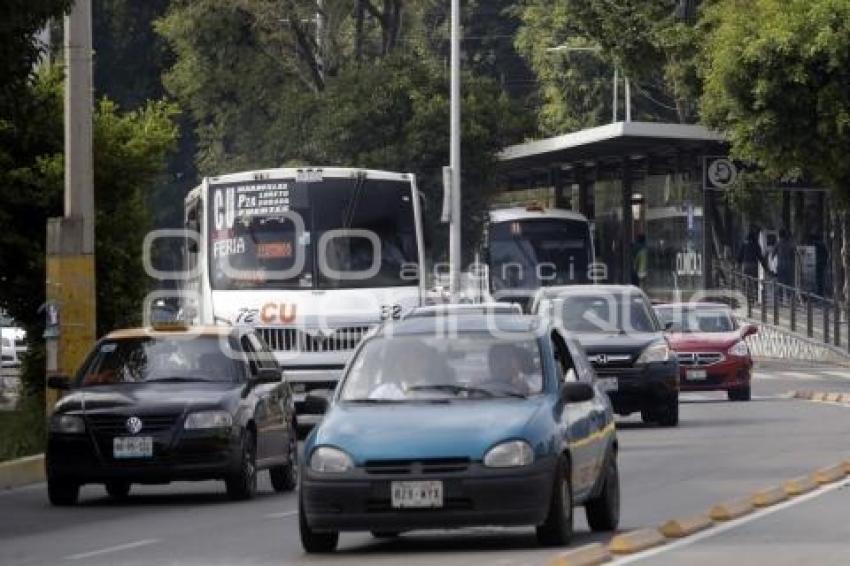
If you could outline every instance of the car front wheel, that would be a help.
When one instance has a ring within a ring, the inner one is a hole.
[[[546,546],[565,546],[569,544],[572,538],[573,530],[573,499],[569,465],[565,457],[561,457],[556,470],[548,514],[543,524],[537,527],[536,532],[539,543]]]
[[[288,459],[286,465],[270,468],[269,473],[270,478],[273,489],[277,492],[287,492],[295,489],[298,482],[298,450],[295,424],[293,423],[290,428],[288,447]]]
[[[749,384],[738,388],[728,390],[727,396],[730,401],[751,401],[751,388]]]
[[[62,479],[48,478],[47,484],[48,490],[48,498],[51,504],[55,506],[71,506],[76,504],[79,496],[80,487],[77,483]]]
[[[612,454],[607,465],[603,488],[600,494],[586,503],[585,508],[588,524],[593,531],[613,531],[617,529],[619,523],[620,509],[620,494],[618,469],[616,455]]]
[[[232,500],[245,500],[250,499],[255,495],[257,487],[256,444],[253,433],[247,430],[243,436],[241,448],[241,457],[238,471],[226,479],[226,487],[228,495]]]
[[[320,554],[333,553],[336,549],[338,544],[339,536],[339,532],[316,532],[311,529],[307,521],[303,508],[303,504],[299,504],[299,529],[302,546],[307,553]]]

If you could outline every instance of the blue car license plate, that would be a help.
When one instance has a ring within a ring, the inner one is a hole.
[[[443,485],[442,481],[410,481],[400,482],[396,481],[391,484],[392,508],[439,508],[443,507]]]

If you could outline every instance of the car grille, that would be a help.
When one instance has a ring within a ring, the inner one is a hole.
[[[126,425],[126,420],[131,417],[127,415],[101,414],[88,414],[86,417],[88,424],[92,431],[100,435],[115,436],[129,434]],[[180,416],[179,414],[170,414],[166,415],[137,415],[142,422],[143,426],[139,434],[152,433],[167,431],[172,429]]]
[[[307,331],[295,328],[276,328],[266,327],[256,329],[272,351],[288,351],[312,353],[347,351],[355,349],[366,333],[371,329],[367,326],[354,326],[337,328],[329,334],[324,335],[318,331]]]
[[[392,475],[402,475],[418,473],[425,474],[442,474],[462,472],[468,469],[469,465],[469,459],[463,458],[448,458],[446,459],[412,460],[387,460],[367,461],[364,466],[364,470],[369,474]]]
[[[724,358],[723,354],[718,352],[700,352],[696,353],[690,352],[678,352],[678,360],[680,365],[688,367],[705,367],[722,361]]]
[[[633,354],[623,353],[595,353],[593,354],[588,354],[588,359],[596,370],[603,370],[607,368],[627,368],[632,366],[633,358]]]

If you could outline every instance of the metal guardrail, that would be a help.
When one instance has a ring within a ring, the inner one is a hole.
[[[734,291],[743,298],[744,304],[738,306],[746,313],[746,317],[805,337],[810,340],[850,352],[850,313],[848,305],[789,286],[780,283],[774,279],[760,279],[735,271],[726,270],[718,272],[719,287]]]

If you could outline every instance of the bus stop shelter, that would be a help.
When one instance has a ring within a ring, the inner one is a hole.
[[[650,272],[647,284],[657,296],[671,291],[704,288],[712,268],[705,226],[710,225],[713,192],[704,190],[708,159],[724,159],[728,150],[722,135],[699,125],[635,122],[617,122],[556,137],[523,143],[505,148],[500,154],[500,182],[511,197],[519,199],[544,189],[551,193],[550,205],[579,211],[593,221],[597,260],[607,265],[609,282],[631,282],[633,244],[640,234],[645,235],[651,250]]]

